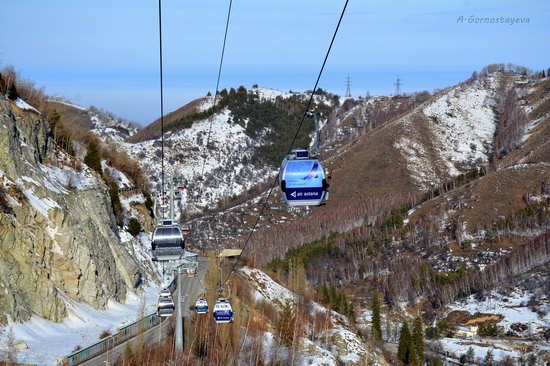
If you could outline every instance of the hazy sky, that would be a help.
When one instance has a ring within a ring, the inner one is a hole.
[[[440,1],[391,1],[351,0],[320,84],[323,88],[342,94],[346,91],[344,81],[348,73],[352,77],[352,94],[387,94],[393,92],[395,79],[398,72],[403,81],[402,90],[406,92],[449,86],[470,76],[472,71],[492,62],[510,62],[538,69],[550,67],[550,0]],[[86,1],[64,0],[18,0],[3,2],[0,26],[0,65],[12,64],[24,76],[45,87],[48,93],[65,97],[84,106],[95,105],[145,125],[159,116],[159,88],[157,0],[96,0]],[[304,90],[312,87],[344,1],[337,0],[234,0],[221,85],[225,87],[257,84],[284,90]],[[170,111],[214,89],[228,4],[228,0],[163,0],[163,24],[165,75],[165,111]],[[524,23],[475,23],[476,18],[496,18],[524,18]]]

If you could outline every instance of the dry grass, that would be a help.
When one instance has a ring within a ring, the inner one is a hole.
[[[421,217],[429,215],[438,215],[442,212],[449,209],[454,202],[461,202],[461,207],[453,207],[454,211],[450,213],[449,221],[454,220],[458,222],[467,222],[468,230],[490,227],[501,216],[510,217],[525,205],[523,199],[524,194],[538,192],[542,181],[550,181],[550,166],[543,164],[532,164],[516,168],[512,168],[493,172],[475,181],[422,204],[410,217],[411,224],[415,222]]]
[[[349,145],[343,148],[343,153],[327,162],[326,169],[332,174],[331,187],[331,205],[352,200],[359,195],[386,195],[392,193],[409,193],[413,188],[413,184],[410,178],[406,167],[406,163],[400,152],[392,146],[400,132],[399,120],[390,123],[385,126],[366,135]]]
[[[169,131],[174,123],[178,120],[191,113],[196,112],[199,105],[204,102],[205,98],[200,98],[193,101],[174,111],[169,113],[164,116],[164,132]],[[144,128],[140,130],[134,135],[127,139],[127,142],[135,143],[148,140],[153,139],[160,136],[160,124],[161,122],[159,118]]]
[[[111,331],[109,330],[104,330],[100,333],[99,338],[100,340],[108,337],[112,335]]]
[[[488,322],[497,323],[503,319],[502,315],[484,315],[482,316],[477,316],[469,320],[464,324],[469,325],[473,325],[480,324]]]
[[[486,322],[497,323],[503,319],[502,315],[497,314],[493,314],[479,313],[472,314],[467,311],[456,310],[448,313],[446,320],[452,324],[461,325],[474,325],[484,323]]]

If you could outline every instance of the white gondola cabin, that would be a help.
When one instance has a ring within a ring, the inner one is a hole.
[[[204,314],[208,313],[209,309],[207,301],[203,298],[200,298],[196,301],[195,306],[195,310],[197,313],[198,314]]]
[[[293,150],[293,152],[285,157],[282,163],[279,174],[279,187],[285,203],[288,206],[317,206],[324,205],[329,198],[328,185],[321,162],[316,158],[310,156],[307,150]]]
[[[178,225],[174,225],[171,220],[165,220],[162,225],[155,226],[151,242],[152,256],[154,261],[167,261],[179,259],[184,255],[185,239],[181,231],[181,229]]]
[[[234,316],[232,308],[228,301],[226,299],[220,298],[214,305],[213,313],[216,323],[231,323],[233,320],[233,316]]]
[[[175,307],[171,294],[168,290],[163,290],[160,294],[157,306],[157,312],[160,317],[168,317],[172,316],[175,309]]]

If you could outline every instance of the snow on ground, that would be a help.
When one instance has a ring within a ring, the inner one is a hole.
[[[440,139],[441,153],[444,159],[451,161],[456,165],[477,161],[484,162],[488,161],[489,150],[496,127],[494,119],[492,92],[482,86],[480,81],[462,90],[458,87],[437,99],[424,108],[424,114],[430,118],[436,118],[438,122],[432,125],[437,130],[436,134]]]
[[[261,270],[249,268],[243,268],[238,272],[246,277],[247,280],[252,284],[256,291],[255,296],[255,301],[266,300],[274,304],[283,305],[288,301],[293,303],[297,300],[296,296],[291,291],[277,283]]]
[[[277,97],[281,97],[284,99],[291,97],[292,95],[291,93],[278,90],[275,89],[259,87],[260,88],[256,88],[252,89],[252,92],[254,92],[259,96],[260,100],[270,101],[274,102]]]
[[[22,99],[18,97],[15,101],[15,103],[20,109],[33,111],[39,114],[40,114],[40,112]]]
[[[48,102],[52,102],[57,103],[71,107],[82,111],[86,111],[87,110],[86,108],[79,105],[64,101],[60,100],[47,100]]]
[[[60,323],[55,323],[36,316],[24,323],[14,323],[10,318],[8,326],[3,328],[0,337],[0,344],[4,344],[9,328],[12,328],[16,341],[24,341],[30,348],[19,352],[18,361],[40,365],[53,365],[64,356],[69,354],[79,345],[83,347],[91,345],[98,341],[100,333],[105,330],[115,333],[118,328],[129,324],[143,316],[155,312],[157,297],[160,289],[155,285],[145,288],[141,294],[129,293],[124,304],[109,300],[106,310],[97,310],[86,304],[65,299],[69,316]]]
[[[240,269],[239,273],[244,276],[246,280],[250,283],[255,290],[255,301],[267,301],[279,306],[280,307],[288,301],[294,303],[298,302],[298,297],[293,292],[279,284],[260,269],[246,268]],[[334,323],[346,325],[348,324],[346,317],[334,311],[331,311],[331,318]],[[312,301],[309,303],[311,312],[322,313],[326,313],[328,309],[316,302]]]
[[[40,165],[41,173],[36,174],[35,178],[24,176],[17,180],[17,185],[25,195],[29,203],[42,215],[47,218],[49,209],[62,208],[57,201],[49,197],[43,197],[44,193],[40,193],[40,189],[44,188],[56,194],[67,194],[70,189],[84,190],[97,185],[98,181],[87,169],[80,172],[78,172],[69,167],[65,166],[58,167],[47,165]]]
[[[22,189],[22,191],[30,205],[43,216],[48,219],[48,211],[57,208],[62,208],[55,201],[48,197],[42,198],[37,196],[32,189]]]
[[[336,327],[326,331],[333,340],[334,342],[332,346],[340,348],[338,352],[341,361],[359,363],[368,353],[364,347],[359,337],[354,333],[349,330],[342,327]],[[322,339],[325,335],[324,331],[320,336]]]
[[[142,232],[138,234],[136,238],[135,238],[125,230],[120,230],[120,238],[123,245],[131,247],[131,251],[134,255],[137,262],[148,278],[146,279],[147,283],[152,282],[161,282],[157,280],[162,277],[162,267],[161,262],[153,262],[151,259],[151,232]]]
[[[91,131],[103,140],[120,143],[137,132],[137,128],[132,123],[118,117],[111,113],[93,107],[90,108],[87,112],[92,123],[92,127]]]
[[[297,364],[301,366],[311,365],[315,365],[336,366],[339,364],[336,357],[329,351],[321,347],[321,346],[307,338],[302,338],[301,347],[303,353],[299,359]]]
[[[394,143],[395,148],[401,151],[402,156],[405,157],[407,168],[410,174],[414,179],[422,190],[426,190],[431,184],[435,184],[439,182],[439,178],[435,170],[431,165],[427,150],[424,146],[413,139],[407,137],[403,137]],[[409,116],[405,116],[402,120],[404,123],[406,134],[414,133],[410,125],[406,125],[409,123]],[[454,169],[454,167],[449,167],[449,169]]]
[[[492,350],[495,360],[499,360],[506,356],[517,358],[521,356],[520,352],[517,350],[510,344],[504,341],[490,340],[468,340],[453,338],[445,338],[441,340],[441,344],[445,350],[453,353],[458,359],[462,354],[466,354],[469,348],[472,347],[475,353],[475,359],[479,358],[483,359],[487,353],[488,350]]]
[[[55,193],[67,193],[67,189],[72,188],[82,191],[97,185],[98,181],[87,168],[79,172],[69,167],[65,166],[58,167],[47,165],[40,165],[41,170],[46,174],[47,178],[43,178],[43,185],[47,188]]]
[[[492,86],[486,86],[482,80],[476,80],[471,84],[452,88],[427,104],[422,110],[422,117],[428,125],[429,130],[433,133],[434,140],[429,142],[432,146],[425,146],[420,143],[422,131],[418,125],[419,122],[408,116],[401,119],[404,134],[395,142],[394,146],[401,151],[411,175],[424,187],[428,182],[437,183],[437,171],[434,166],[434,158],[428,154],[434,150],[443,166],[444,173],[452,176],[456,176],[469,167],[487,162],[490,154],[496,126],[492,107],[494,103]],[[492,80],[488,80],[489,85],[493,85]]]
[[[197,206],[211,205],[226,197],[237,195],[250,188],[259,181],[264,180],[275,172],[267,168],[252,171],[249,165],[245,166],[241,162],[244,156],[250,160],[255,147],[259,146],[260,142],[247,136],[243,127],[235,123],[230,123],[231,114],[228,108],[210,118],[193,123],[192,127],[168,133],[165,139],[165,173],[167,177],[173,174],[188,179],[193,187],[193,192],[192,202]],[[159,182],[161,169],[160,152],[160,143],[154,139],[134,144],[125,143],[124,145],[129,154],[147,169],[152,182]],[[205,184],[200,195],[197,195],[201,184],[199,180],[204,164]],[[206,148],[206,140],[211,127],[211,133],[209,141],[210,148]]]
[[[406,218],[403,220],[403,224],[406,225],[409,223],[409,219],[411,215],[415,212],[416,208],[417,207],[410,209],[408,210]]]
[[[132,188],[135,186],[134,185],[124,173],[111,166],[107,165],[105,161],[102,161],[101,164],[103,170],[107,170],[112,178],[114,178],[115,182],[117,183],[118,189],[125,189]]]
[[[213,106],[214,101],[214,97],[212,96],[209,96],[205,97],[203,102],[197,106],[197,111],[202,112],[206,111],[207,110]]]
[[[465,301],[456,303],[448,307],[450,311],[456,310],[467,311],[472,314],[478,313],[499,314],[504,318],[497,325],[504,327],[504,331],[507,332],[512,324],[517,323],[521,323],[528,326],[527,332],[537,333],[550,328],[550,305],[545,295],[539,298],[539,301],[547,303],[541,306],[546,310],[546,315],[542,316],[533,311],[533,307],[528,305],[529,301],[534,294],[530,292],[524,291],[518,288],[514,288],[512,292],[507,296],[501,295],[493,291],[483,300],[476,300],[474,295],[469,296]]]
[[[347,328],[348,323],[345,317],[333,311],[331,314],[330,328],[321,333],[312,341],[306,338],[302,338],[300,357],[297,364],[304,365],[314,364],[335,365],[341,362],[361,364],[364,359],[370,357],[361,340],[358,336]],[[252,286],[255,290],[255,301],[267,301],[280,307],[288,301],[294,303],[298,300],[298,297],[288,289],[280,285],[261,270],[249,268],[242,268],[239,272]],[[327,309],[318,303],[311,302],[310,312],[321,312],[326,313]],[[279,354],[284,354],[284,350],[279,348],[276,352]]]

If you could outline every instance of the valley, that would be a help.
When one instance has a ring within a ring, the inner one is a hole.
[[[288,208],[276,186],[266,203],[281,160],[305,111],[309,93],[279,91],[258,86],[223,89],[215,106],[212,96],[204,96],[166,115],[163,146],[156,121],[143,128],[97,108],[84,108],[64,99],[39,96],[19,83],[17,97],[0,88],[0,224],[1,344],[22,342],[31,348],[17,351],[19,361],[46,364],[98,339],[100,331],[115,329],[155,310],[157,293],[163,285],[162,265],[151,260],[150,240],[155,223],[151,209],[161,186],[161,146],[165,157],[164,173],[183,187],[177,201],[178,220],[189,227],[186,249],[208,259],[205,289],[209,304],[215,303],[224,272],[230,283],[223,289],[236,312],[233,324],[221,329],[196,314],[185,318],[185,355],[191,364],[202,360],[222,364],[378,365],[419,364],[420,360],[403,360],[403,349],[433,366],[443,361],[481,365],[490,350],[498,363],[534,360],[536,366],[550,360],[550,309],[550,150],[550,79],[515,67],[490,65],[461,83],[432,93],[425,91],[397,96],[342,97],[320,89],[314,94],[313,108],[321,121],[319,155],[329,176],[330,198],[326,206]],[[72,335],[44,361],[34,351],[48,332]],[[306,120],[294,147],[309,147],[315,133],[313,120]],[[405,323],[422,342],[424,352],[404,342]],[[223,249],[244,249],[237,261],[215,259]],[[145,354],[134,349],[118,362],[141,363]],[[144,345],[151,359],[162,360],[153,345]]]

